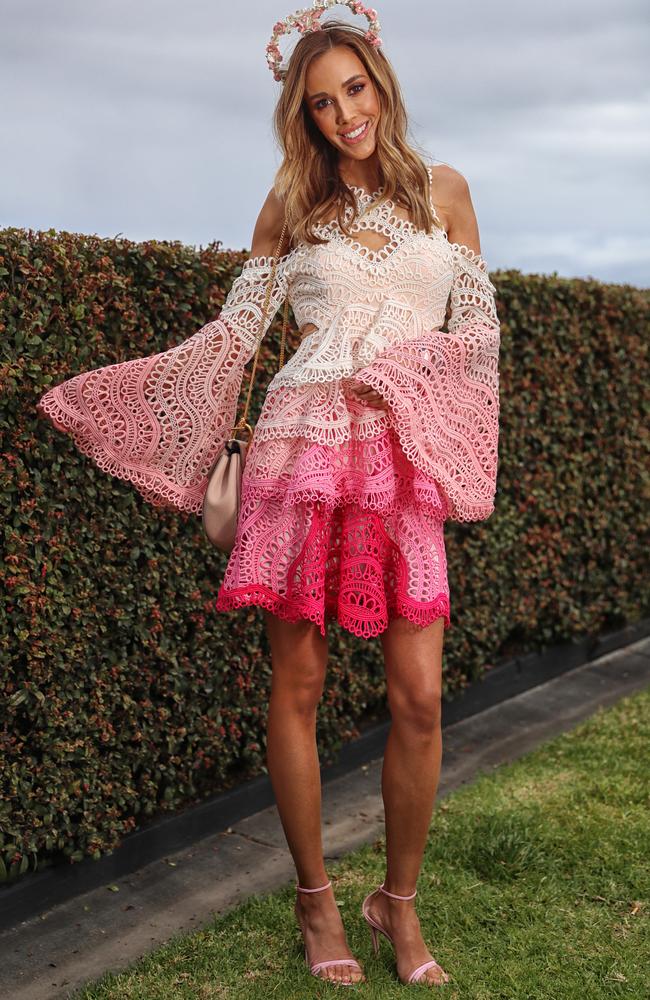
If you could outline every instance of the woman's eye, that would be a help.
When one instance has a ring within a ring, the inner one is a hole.
[[[357,84],[353,85],[349,88],[351,92],[358,92],[364,89],[365,85],[363,84]],[[323,103],[326,99],[321,99],[315,103],[315,108],[318,110],[322,109]]]

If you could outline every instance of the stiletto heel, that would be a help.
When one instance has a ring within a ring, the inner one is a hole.
[[[306,945],[305,946],[305,960],[312,974],[321,980],[343,986],[355,986],[365,981],[361,979],[360,980],[347,982],[343,980],[319,975],[319,970],[336,965],[349,965],[355,967],[363,976],[363,971],[357,960],[349,957],[312,963],[309,958]],[[331,886],[331,879],[324,885],[315,889],[304,888],[296,885],[297,891],[307,893],[323,891]],[[304,934],[297,911],[296,916],[302,932]]]
[[[413,899],[417,893],[416,889],[412,894],[404,896],[392,893],[385,889],[383,882],[379,887],[368,894],[362,904],[362,914],[370,929],[375,955],[378,954],[379,946],[378,933],[383,934],[394,947],[394,942],[392,937],[384,927],[369,914],[368,909],[369,900],[378,890],[395,899],[406,900]],[[448,982],[448,975],[434,958],[413,969],[406,980],[400,979],[403,984],[416,984],[424,982],[428,985],[444,985]],[[432,983],[422,978],[426,970],[435,966],[447,977],[442,983]]]

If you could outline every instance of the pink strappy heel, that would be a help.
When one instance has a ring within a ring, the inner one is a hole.
[[[427,985],[444,985],[448,982],[448,975],[434,958],[417,967],[410,973],[406,981],[399,979],[405,984],[426,982]],[[367,908],[368,902],[377,890],[373,890],[364,900],[362,906],[362,913],[370,928],[375,955],[378,954],[379,947],[378,932],[382,933],[394,946],[392,937],[368,912]],[[433,983],[422,979],[424,971],[435,966],[447,977],[442,983]],[[385,889],[383,883],[377,888],[387,895],[395,899],[406,900],[413,899],[417,893],[416,889],[411,895],[403,896],[392,893]]]
[[[356,960],[349,957],[338,959],[311,963],[305,945],[305,960],[312,974],[323,981],[345,986],[356,986],[366,980],[360,980],[347,982],[339,979],[334,979],[319,975],[319,970],[336,965],[349,965],[355,967],[360,973],[364,974],[360,965]],[[296,887],[299,892],[307,893],[323,891],[331,885],[331,879],[326,884],[320,887],[312,889],[304,888],[297,885]],[[301,922],[296,914],[299,924]]]

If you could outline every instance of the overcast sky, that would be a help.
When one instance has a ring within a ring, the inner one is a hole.
[[[254,223],[281,159],[270,130],[272,113],[280,88],[266,64],[265,50],[274,22],[297,8],[290,0],[51,0],[0,0],[0,110],[1,142],[0,226],[60,229],[135,239],[176,239],[199,246],[220,239],[225,249],[249,250]],[[482,249],[490,270],[510,268],[650,286],[650,6],[646,0],[549,0],[533,6],[519,2],[443,4],[422,0],[377,0],[384,50],[398,73],[410,118],[411,138],[435,161],[449,163],[467,177],[478,219]],[[337,4],[330,14],[363,25],[366,21]],[[284,55],[293,48],[297,33],[279,42]]]

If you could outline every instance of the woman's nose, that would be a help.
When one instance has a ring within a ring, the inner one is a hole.
[[[339,126],[347,124],[351,122],[354,116],[353,103],[348,104],[345,102],[339,102],[338,108],[337,123]]]

